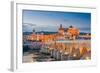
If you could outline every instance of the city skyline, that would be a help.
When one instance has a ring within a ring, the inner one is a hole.
[[[63,27],[66,28],[67,28],[72,25],[73,26],[79,29],[80,29],[81,32],[86,32],[90,33],[91,31],[91,14],[89,13],[72,12],[63,12],[49,11],[43,11],[29,10],[23,10],[23,21],[22,19],[23,23],[23,32],[32,32],[33,28],[37,31],[58,31],[58,29],[61,23]]]

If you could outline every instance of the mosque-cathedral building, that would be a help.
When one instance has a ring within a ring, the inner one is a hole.
[[[69,26],[69,28],[63,28],[62,23],[59,28],[57,33],[47,34],[43,34],[45,33],[38,34],[34,33],[28,36],[27,39],[28,40],[35,41],[36,40],[40,41],[45,42],[56,40],[63,39],[68,39],[73,40],[77,38],[80,33],[79,29],[76,28],[72,26]]]

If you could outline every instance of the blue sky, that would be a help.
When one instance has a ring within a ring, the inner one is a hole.
[[[91,23],[91,14],[89,13],[85,13],[71,12],[63,12],[49,11],[43,11],[29,10],[23,10],[23,21],[22,19],[23,25],[23,32],[31,32],[33,28],[34,29],[37,31],[57,31],[61,23],[63,27],[66,28],[67,28],[72,25],[73,26],[80,29],[81,32],[89,32],[90,34],[91,29],[90,31]]]

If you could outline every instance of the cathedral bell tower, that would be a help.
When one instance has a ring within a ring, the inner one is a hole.
[[[62,28],[62,24],[60,24],[60,28]]]
[[[35,33],[35,29],[34,28],[32,32],[33,32],[34,35]]]

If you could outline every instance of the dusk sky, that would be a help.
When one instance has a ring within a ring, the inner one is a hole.
[[[67,28],[72,25],[73,26],[80,29],[81,32],[89,32],[90,34],[91,28],[90,30],[91,26],[91,14],[89,13],[83,13],[69,12],[63,12],[49,11],[43,11],[29,10],[23,10],[23,21],[22,19],[23,25],[23,32],[32,32],[32,29],[35,29],[37,31],[50,31],[54,32],[57,31],[61,23],[63,27],[66,28]]]

